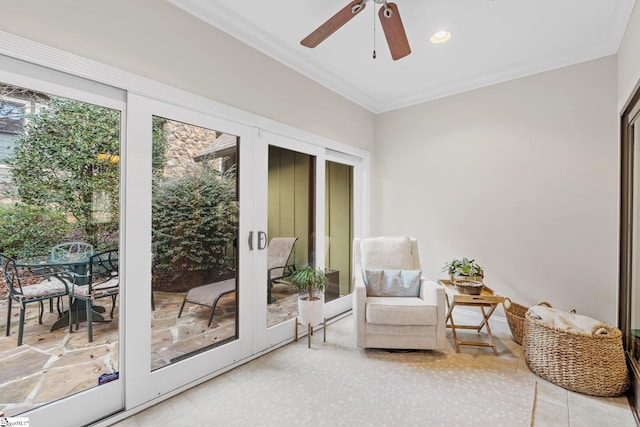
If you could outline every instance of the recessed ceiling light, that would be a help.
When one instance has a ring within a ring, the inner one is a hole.
[[[443,30],[441,30],[431,35],[430,39],[431,43],[438,44],[443,43],[447,41],[451,38],[452,34],[451,32]]]

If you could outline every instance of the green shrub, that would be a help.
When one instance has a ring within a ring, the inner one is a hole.
[[[11,182],[22,202],[32,205],[45,206],[55,206],[74,218],[75,227],[84,240],[103,247],[118,241],[120,182],[120,136],[121,113],[116,110],[69,99],[52,97],[33,113],[25,114],[25,127],[15,143],[14,153],[5,160],[11,167]],[[152,166],[154,175],[160,175],[165,165],[168,140],[164,127],[165,119],[154,116],[152,124],[153,149]]]
[[[14,258],[21,258],[39,255],[47,254],[52,246],[65,240],[65,236],[71,231],[71,227],[68,223],[64,214],[58,211],[31,205],[17,203],[8,205],[0,205],[0,251]]]
[[[187,170],[183,176],[165,179],[156,176],[153,187],[152,216],[152,232],[154,259],[154,277],[163,276],[165,280],[170,276],[177,277],[179,272],[211,271],[224,272],[233,268],[233,245],[237,232],[238,223],[237,212],[235,170],[232,169],[222,174],[206,163],[195,165]]]
[[[106,216],[117,221],[119,209],[120,131],[120,111],[68,99],[51,97],[41,109],[25,115],[25,127],[16,142],[13,154],[7,161],[11,166],[11,177],[22,203],[40,206],[56,206],[73,217],[78,227],[83,228],[92,241],[100,222],[94,219],[94,196],[99,193],[106,202],[102,208]]]

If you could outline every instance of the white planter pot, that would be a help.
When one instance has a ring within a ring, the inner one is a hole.
[[[300,297],[298,299],[298,311],[299,315],[300,323],[305,326],[309,324],[313,327],[318,325],[323,322],[323,317],[324,295],[320,299],[309,301]]]

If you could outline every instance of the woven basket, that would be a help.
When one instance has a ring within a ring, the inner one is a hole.
[[[541,377],[566,389],[590,395],[608,397],[617,396],[625,392],[629,386],[629,377],[622,342],[622,335],[620,329],[604,324],[597,325],[591,334],[568,331],[548,326],[543,322],[535,319],[527,313],[525,317],[523,340],[523,350],[527,364],[532,371]],[[594,334],[600,328],[606,329],[609,334]]]
[[[465,280],[457,280],[453,282],[456,289],[459,293],[469,295],[480,295],[485,285],[481,281]]]
[[[512,301],[508,298],[505,298],[503,305],[504,310],[513,339],[518,344],[522,346],[525,317],[526,312],[528,311],[528,307],[523,306]],[[544,305],[551,308],[551,304],[543,300],[536,305]]]

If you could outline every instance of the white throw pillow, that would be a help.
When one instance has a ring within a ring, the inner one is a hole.
[[[365,270],[367,294],[367,296],[386,297],[418,297],[420,292],[421,270]]]

